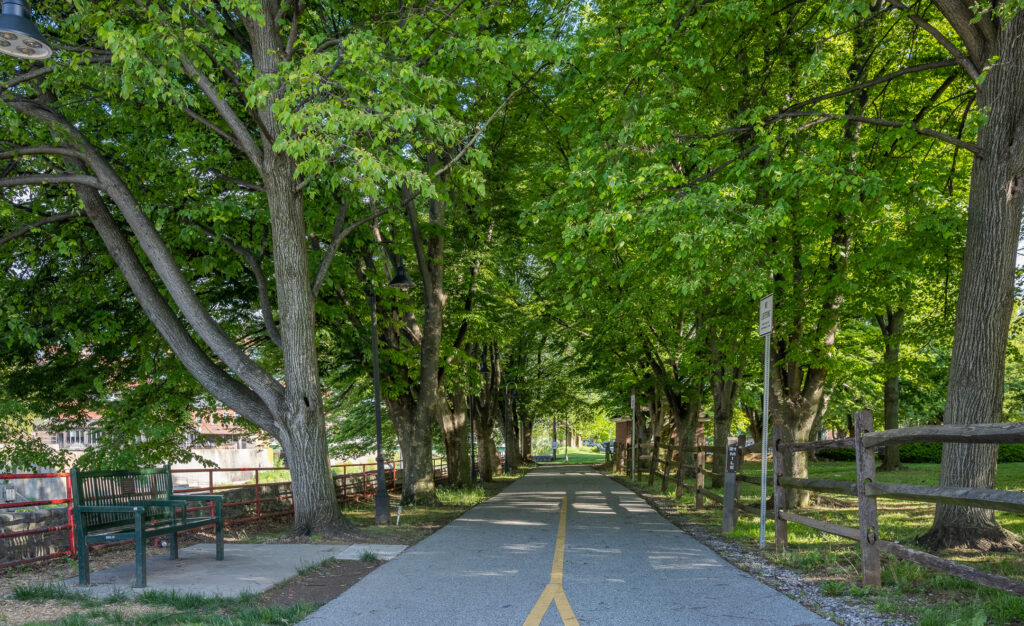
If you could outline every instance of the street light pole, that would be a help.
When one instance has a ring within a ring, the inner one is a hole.
[[[503,466],[503,473],[507,475],[510,473],[510,465],[509,458],[511,450],[509,435],[509,407],[510,401],[508,385],[506,383],[504,414],[504,426],[505,452]]]
[[[471,396],[467,395],[467,410],[469,414],[471,447],[471,483],[475,484],[477,480],[477,472],[475,452],[475,426],[473,410],[473,401]]]
[[[370,286],[371,337],[372,366],[374,393],[377,457],[377,474],[376,479],[377,485],[375,497],[375,524],[380,525],[389,525],[390,503],[387,490],[382,437],[381,402],[380,385],[378,337],[376,319],[376,297],[374,285],[371,279]],[[399,264],[394,278],[388,285],[406,292],[415,285],[408,276],[403,265]]]
[[[371,281],[370,305],[371,313],[371,327],[372,365],[374,392],[376,429],[377,460],[377,488],[375,496],[375,524],[384,526],[389,524],[390,504],[386,489],[386,483],[382,437],[381,406],[377,328],[376,321],[376,300],[375,289]]]

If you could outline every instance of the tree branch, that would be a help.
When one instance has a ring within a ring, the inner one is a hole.
[[[28,224],[17,229],[0,238],[0,246],[27,234],[33,230],[47,224],[65,221],[82,217],[80,213],[69,212],[45,217],[32,223]]]
[[[254,253],[236,242],[230,237],[226,235],[220,235],[206,226],[191,220],[186,221],[196,226],[212,238],[223,240],[231,249],[242,257],[250,267],[256,281],[261,312],[268,336],[279,349],[282,344],[282,339],[278,328],[273,316],[273,309],[271,303],[268,284],[259,261]]]
[[[262,150],[250,134],[247,128],[228,103],[221,99],[216,87],[204,73],[198,70],[187,56],[183,56],[180,60],[185,71],[196,81],[197,85],[218,113],[228,126],[237,142],[239,149],[259,168],[262,163]]]
[[[78,158],[82,156],[82,153],[68,146],[56,146],[38,145],[36,146],[26,146],[6,151],[0,152],[0,159],[4,160],[11,159],[23,156],[46,155],[57,155]]]
[[[962,140],[952,136],[932,129],[922,128],[912,123],[853,115],[829,114],[817,112],[799,111],[794,111],[776,116],[780,118],[815,117],[817,121],[827,121],[844,120],[890,128],[907,128],[921,135],[931,137],[971,152],[980,157],[978,147],[974,144]]]
[[[911,13],[908,7],[899,0],[886,0],[889,4],[907,13],[910,20],[919,27],[927,32],[955,58],[960,66],[964,69],[973,80],[977,81],[980,75],[980,69],[978,65],[978,59],[984,60],[984,56],[977,56],[972,48],[978,45],[975,38],[971,36],[969,30],[962,31],[953,21],[942,5],[959,4],[956,0],[951,2],[942,0],[933,0],[967,45],[969,57],[957,46],[936,29],[933,25],[919,15]]]
[[[798,102],[788,107],[784,111],[797,110],[830,99],[838,97],[869,88],[892,80],[901,76],[913,73],[957,65],[958,61],[951,59],[942,60],[925,63],[903,68],[868,81],[833,92]]]
[[[484,123],[479,125],[476,131],[470,138],[459,152],[447,163],[433,174],[433,176],[439,178],[454,166],[468,151],[488,126],[497,116],[512,100],[517,95],[526,88],[532,79],[549,65],[546,63],[540,66],[527,80],[521,83],[519,87],[507,96],[503,101],[492,113]]]
[[[81,174],[66,174],[49,174],[25,175],[14,177],[0,178],[0,187],[10,187],[25,186],[43,184],[69,184],[82,185],[94,188],[100,189],[104,188],[103,184],[96,178],[92,176]]]
[[[340,223],[336,225],[332,240],[321,262],[312,287],[312,291],[314,298],[318,295],[326,278],[328,269],[342,242],[350,233],[360,226],[377,218],[389,212],[391,209],[385,209],[378,211],[351,224],[344,228],[339,230],[340,225],[344,223],[344,212],[347,211],[348,204],[347,202],[339,214],[341,218]]]

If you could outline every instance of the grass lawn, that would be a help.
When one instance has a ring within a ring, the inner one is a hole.
[[[824,592],[838,596],[856,596],[872,599],[881,611],[914,616],[922,625],[971,624],[1024,625],[1024,598],[990,589],[882,554],[883,584],[880,588],[865,588],[858,585],[860,570],[859,546],[854,542],[789,522],[789,549],[783,553],[775,553],[773,521],[768,519],[766,533],[768,546],[765,556],[818,579]],[[933,504],[878,499],[880,538],[912,545],[915,539],[930,528],[934,510]],[[1024,580],[1024,554],[948,551],[941,556],[982,569]],[[796,512],[856,529],[858,523],[855,499],[836,494],[823,494],[811,507]],[[937,485],[939,476],[939,464],[908,464],[902,471],[877,473],[877,482]],[[679,512],[713,530],[721,529],[721,508],[706,499],[704,510],[695,509],[691,478],[677,505]],[[808,471],[812,477],[852,481],[857,477],[854,462],[813,462]],[[997,475],[998,489],[1024,490],[1024,463],[999,464]],[[759,519],[741,515],[738,525],[728,536],[754,550],[758,549]],[[1006,528],[1024,537],[1024,516],[997,512],[996,518]],[[752,505],[759,504],[759,487],[738,482],[741,486],[741,502]],[[747,475],[760,476],[760,462],[746,462],[743,468]],[[658,492],[661,480],[656,477],[652,491]],[[674,496],[673,485],[669,485],[668,499]],[[641,484],[646,491],[646,475],[642,475]],[[767,487],[771,498],[771,480]]]
[[[570,447],[568,450],[568,464],[590,464],[603,463],[605,459],[605,455],[603,451],[595,451],[594,447],[574,448]],[[559,448],[558,464],[566,464],[564,448]],[[543,450],[534,450],[534,456],[550,456],[550,448]],[[553,464],[549,462],[544,462],[540,464]]]

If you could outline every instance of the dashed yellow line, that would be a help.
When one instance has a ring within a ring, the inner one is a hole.
[[[572,609],[562,586],[567,509],[567,496],[563,496],[561,503],[560,519],[550,580],[526,619],[523,626],[539,626],[551,603],[555,604],[565,626],[578,626],[579,623]]]

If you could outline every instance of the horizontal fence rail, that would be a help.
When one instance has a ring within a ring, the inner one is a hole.
[[[252,489],[253,497],[223,503],[226,524],[293,514],[291,490],[277,489],[291,484],[291,480],[261,481],[260,472],[289,472],[287,467],[242,467],[237,468],[197,468],[171,469],[172,477],[194,474],[207,474],[207,485],[178,487],[173,492],[182,494],[195,493],[242,492]],[[63,504],[67,515],[60,516],[63,523],[25,530],[0,533],[0,540],[67,531],[69,549],[49,551],[41,555],[0,562],[2,568],[62,557],[75,557],[77,552],[74,540],[73,503],[71,497],[70,474],[66,472],[45,473],[14,473],[0,474],[0,480],[19,480],[64,478],[65,498],[56,499],[0,503],[0,511],[40,507],[57,507]],[[376,462],[372,463],[332,465],[338,502],[357,502],[374,496],[377,488]],[[252,483],[216,483],[214,475],[221,472],[250,472],[254,475]],[[389,464],[385,471],[387,489],[393,491],[401,486],[400,472],[403,464],[399,462]],[[447,466],[445,458],[433,458],[432,462],[435,481],[447,478]],[[128,541],[89,547],[94,550],[133,542]],[[203,505],[187,508],[189,512],[208,509],[213,505]],[[240,514],[228,518],[228,510],[241,508]],[[272,491],[271,495],[265,495],[263,491]]]

